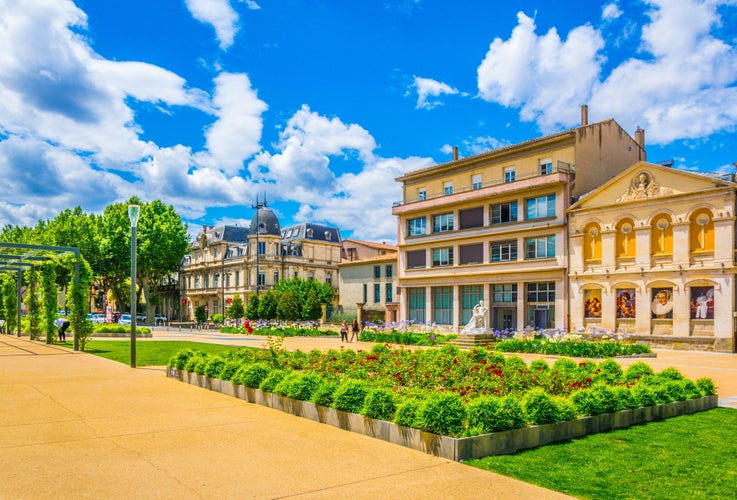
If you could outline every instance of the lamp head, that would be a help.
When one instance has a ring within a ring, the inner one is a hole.
[[[137,227],[138,220],[140,215],[140,205],[136,204],[129,204],[128,207],[128,215],[131,223],[131,227]]]

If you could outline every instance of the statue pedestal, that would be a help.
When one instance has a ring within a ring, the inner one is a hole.
[[[462,333],[455,339],[451,342],[461,348],[472,348],[481,346],[481,347],[498,342],[498,338],[494,336],[491,332],[486,333],[472,334]]]

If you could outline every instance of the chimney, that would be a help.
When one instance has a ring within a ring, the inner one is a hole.
[[[457,161],[458,159],[458,147],[454,146],[452,149],[452,159],[453,161]]]
[[[635,134],[635,141],[644,151],[645,147],[645,130],[641,128],[638,126],[636,131]]]
[[[581,126],[587,126],[588,124],[588,107],[586,104],[582,105],[581,106]]]

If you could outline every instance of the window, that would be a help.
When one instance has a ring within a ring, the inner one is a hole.
[[[279,273],[278,271],[274,271],[273,276],[273,282],[274,284],[278,283],[279,279]]]
[[[504,169],[504,181],[505,183],[509,183],[514,182],[516,178],[516,174],[515,167],[508,167]]]
[[[471,228],[482,227],[484,223],[483,219],[484,215],[484,207],[482,206],[472,208],[459,211],[459,223],[460,229],[467,229]]]
[[[381,285],[377,283],[377,284],[374,285],[374,303],[380,303],[381,300],[380,295],[381,289]]]
[[[426,268],[426,250],[417,250],[415,251],[409,251],[406,253],[407,263],[407,268],[411,269],[420,268]]]
[[[432,267],[444,267],[453,265],[453,247],[446,247],[444,248],[438,248],[432,250],[433,254],[433,260]]]
[[[511,240],[513,241],[493,242],[491,245],[491,262],[501,262],[516,261],[518,257],[517,240]]]
[[[426,322],[426,293],[425,288],[408,288],[408,320],[423,324]]]
[[[258,286],[264,286],[266,283],[265,275],[265,271],[259,270],[258,275]]]
[[[479,244],[463,245],[459,247],[459,261],[460,265],[479,264],[483,262],[483,243],[477,243]]]
[[[623,219],[616,224],[616,254],[617,258],[634,258],[636,253],[636,238],[634,232],[634,222],[630,219]]]
[[[195,289],[200,288],[200,276],[198,275],[197,274],[194,278],[194,287]]]
[[[512,201],[504,203],[492,205],[491,210],[491,224],[500,224],[518,221],[518,208],[517,201]]]
[[[364,283],[363,286],[363,303],[366,304],[367,302],[367,284]]]
[[[483,186],[482,179],[482,175],[480,174],[476,174],[472,176],[472,189],[476,190],[477,189],[481,189]]]
[[[218,287],[219,287],[220,276],[219,274],[215,274],[213,278],[213,286],[217,288]]]
[[[466,325],[470,321],[473,315],[473,309],[480,301],[484,299],[483,294],[483,285],[472,285],[468,286],[460,286],[461,302],[461,323]]]
[[[331,285],[332,283],[332,278],[331,274],[327,273],[326,276],[325,280],[328,285]]]
[[[235,274],[235,286],[237,287],[241,285],[239,283],[240,271],[236,271]]]
[[[453,287],[433,287],[433,317],[435,322],[439,324],[452,324],[453,316]]]
[[[529,199],[526,200],[526,219],[532,219],[550,217],[555,216],[555,195],[550,195]]]
[[[308,238],[312,238],[314,232],[312,228],[307,228],[306,231],[306,237]]]
[[[552,173],[553,169],[552,159],[548,158],[547,159],[541,160],[539,166],[540,164],[540,175],[544,175]]]
[[[691,252],[705,252],[714,250],[714,225],[712,215],[709,210],[703,209],[696,212],[691,216],[690,227],[690,248]]]
[[[258,254],[261,255],[265,255],[266,251],[266,243],[264,242],[258,242]]]
[[[525,259],[533,259],[550,258],[555,257],[555,236],[542,236],[544,237],[529,238],[525,240],[525,246],[526,250]]]
[[[326,231],[324,232],[325,240],[327,241],[331,241],[332,239],[332,234],[330,231]]]
[[[669,255],[673,253],[673,231],[670,218],[666,214],[654,217],[651,229],[651,235],[652,255]]]
[[[408,220],[408,236],[417,236],[426,234],[426,218],[422,217]]]
[[[454,230],[454,217],[453,213],[447,213],[433,216],[433,232],[437,233],[440,232],[446,232]]]
[[[527,283],[527,303],[555,303],[555,282],[543,282],[541,283]]]
[[[418,190],[418,199],[419,201],[423,201],[426,200],[427,194],[426,189],[424,188],[422,188]]]
[[[374,266],[374,278],[380,278],[381,276],[381,266]]]
[[[386,302],[392,302],[393,300],[393,288],[391,283],[386,283]]]
[[[517,284],[499,284],[497,285],[493,285],[492,300],[493,303],[516,303],[517,299]]]
[[[210,275],[206,274],[204,276],[204,288],[209,288],[209,276]]]
[[[601,230],[598,224],[594,223],[591,223],[584,228],[584,261],[601,260],[602,256],[602,249]]]
[[[385,266],[385,275],[387,278],[391,278],[393,275],[393,267],[391,264]]]
[[[453,193],[453,183],[449,181],[444,183],[444,195],[452,195]]]
[[[279,243],[276,243],[273,245],[274,251],[273,255],[275,256],[279,256],[280,254],[280,247]]]

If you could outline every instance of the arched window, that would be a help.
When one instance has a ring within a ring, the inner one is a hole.
[[[616,258],[634,258],[636,254],[636,240],[634,230],[634,222],[630,219],[623,219],[617,223],[616,230]]]
[[[656,256],[661,255],[672,255],[673,251],[673,236],[672,221],[668,215],[663,214],[655,217],[652,224],[651,231],[651,242],[652,254]]]
[[[601,260],[601,251],[602,247],[601,240],[601,227],[596,223],[589,223],[584,230],[584,261]]]
[[[714,250],[714,226],[712,214],[708,209],[701,209],[692,214],[690,222],[690,252],[709,252]]]

